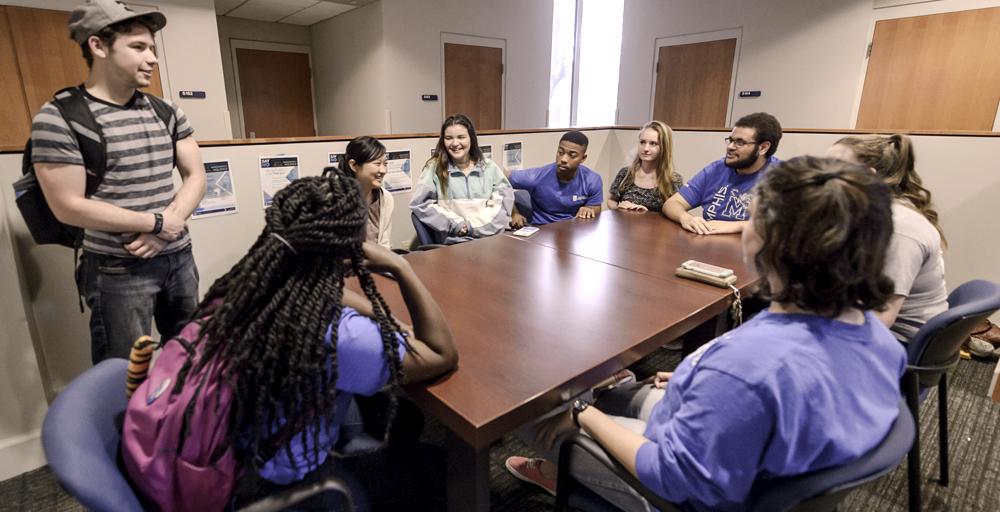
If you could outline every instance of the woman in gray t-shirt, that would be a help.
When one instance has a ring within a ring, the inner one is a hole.
[[[886,262],[885,272],[894,282],[894,293],[885,310],[876,313],[900,341],[907,342],[925,322],[948,308],[942,249],[946,242],[931,200],[931,193],[924,186],[914,167],[914,155],[911,140],[905,135],[896,134],[888,136],[845,137],[836,142],[826,155],[870,167],[892,188],[894,196],[893,213],[894,230]]]

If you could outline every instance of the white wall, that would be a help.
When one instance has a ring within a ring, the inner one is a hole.
[[[236,40],[291,44],[307,46],[310,44],[310,27],[289,24],[265,22],[220,16],[216,16],[219,38],[220,53],[225,87],[232,127],[231,138],[243,138],[244,131],[239,113],[236,79],[237,72],[232,55],[231,40]]]
[[[128,3],[138,10],[157,9],[167,17],[167,25],[158,35],[161,78],[165,96],[177,103],[184,111],[195,130],[195,137],[200,140],[228,139],[230,135],[226,94],[223,78],[213,0],[168,0],[162,1],[141,0]],[[3,4],[58,10],[70,11],[83,0],[2,0]],[[180,90],[197,90],[206,92],[206,99],[179,99]]]
[[[44,362],[38,359],[34,350],[26,312],[25,287],[15,261],[14,244],[4,208],[0,208],[0,281],[3,285],[3,299],[4,307],[0,308],[0,391],[0,407],[4,412],[0,416],[0,462],[0,481],[13,477],[24,471],[44,464],[44,458],[39,441],[39,431],[47,406],[43,392],[42,375],[46,374]]]
[[[313,81],[315,93],[318,134],[325,135],[360,133],[386,133],[390,130],[385,121],[387,83],[405,79],[388,71],[383,48],[382,3],[378,1],[315,24],[309,28],[313,59]]]
[[[625,5],[618,124],[640,124],[650,118],[654,85],[655,39],[727,29],[742,29],[741,46],[734,90],[761,90],[760,98],[734,99],[732,121],[747,113],[765,111],[774,114],[785,127],[806,128],[848,128],[853,126],[867,62],[865,54],[876,20],[939,13],[1000,5],[998,0],[937,0],[908,5],[874,9],[872,0],[759,0],[752,2],[733,0],[704,0],[697,2],[681,0],[630,0]]]
[[[437,132],[443,117],[442,48],[441,33],[445,32],[506,40],[506,95],[503,129],[544,127],[548,104],[548,87],[551,44],[552,2],[537,0],[510,0],[502,2],[486,0],[381,0],[386,63],[387,108],[392,112],[392,133]],[[423,102],[420,94],[437,94],[442,99],[436,102]]]

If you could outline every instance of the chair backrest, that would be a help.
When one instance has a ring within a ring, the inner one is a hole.
[[[89,369],[75,379],[61,392],[50,406],[42,427],[42,442],[49,466],[64,489],[78,500],[89,510],[104,511],[143,511],[142,506],[118,467],[117,458],[120,442],[120,423],[127,404],[125,393],[126,372],[128,361],[124,359],[108,359]]]
[[[761,483],[759,489],[755,489],[755,497],[749,511],[833,511],[850,491],[893,470],[909,452],[915,437],[915,426],[913,418],[904,400],[900,400],[898,415],[890,431],[878,446],[854,462],[793,477],[779,478]]]
[[[911,339],[907,348],[909,365],[932,369],[936,368],[943,372],[957,361],[960,348],[971,332],[980,321],[1000,309],[1000,287],[995,283],[984,280],[974,280],[963,284],[954,290],[948,297],[949,309],[932,318],[922,326]],[[922,385],[927,385],[927,378],[921,378]]]
[[[533,216],[533,208],[530,194],[527,190],[515,189],[514,192],[514,203],[519,213],[525,217],[530,222]]]

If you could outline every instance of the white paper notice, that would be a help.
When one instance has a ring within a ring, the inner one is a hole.
[[[196,218],[237,213],[237,207],[231,171],[228,161],[204,162],[207,181],[206,192],[197,209],[192,213],[192,217]]]
[[[480,148],[482,152],[485,159],[489,159],[492,160],[492,145],[482,145],[484,146],[480,146]]]
[[[298,156],[274,156],[260,157],[260,175],[263,204],[265,208],[270,205],[275,194],[294,180],[299,178]]]
[[[505,143],[503,147],[504,165],[508,171],[521,170],[523,167],[523,163],[522,142],[513,142],[511,143]]]
[[[400,151],[391,151],[386,153],[387,163],[387,171],[382,183],[384,188],[390,192],[397,192],[408,191],[412,189],[410,154],[410,149]]]

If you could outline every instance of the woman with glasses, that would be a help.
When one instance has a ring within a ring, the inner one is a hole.
[[[739,233],[747,225],[750,215],[749,203],[752,189],[765,171],[780,162],[774,155],[782,135],[781,126],[774,117],[766,113],[755,113],[743,117],[737,121],[729,137],[725,139],[727,144],[725,157],[706,166],[663,204],[662,213],[669,219],[679,223],[684,229],[699,234]],[[702,213],[700,217],[690,214],[689,210],[702,206]]]

